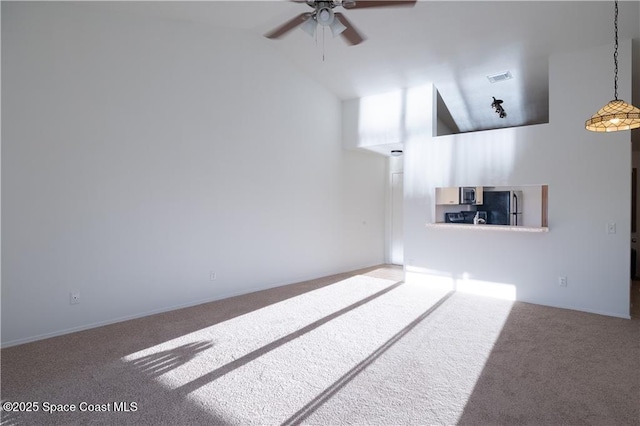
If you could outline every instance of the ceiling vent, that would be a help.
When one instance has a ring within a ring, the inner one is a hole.
[[[488,80],[492,83],[495,83],[511,79],[513,75],[508,71],[504,72],[489,76],[487,76]]]

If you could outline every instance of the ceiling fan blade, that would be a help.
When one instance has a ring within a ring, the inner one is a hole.
[[[287,22],[264,35],[266,38],[275,39],[279,38],[303,23],[311,17],[312,13],[301,13]]]
[[[350,9],[368,8],[383,7],[406,6],[412,7],[416,4],[417,0],[356,0],[355,4],[351,3],[345,3],[343,4],[345,8]]]
[[[334,17],[340,21],[346,28],[342,33],[341,31],[341,35],[350,45],[355,45],[359,44],[365,40],[365,39],[355,28],[351,23],[343,14],[339,13],[335,13]]]

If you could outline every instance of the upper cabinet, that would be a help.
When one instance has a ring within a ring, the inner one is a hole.
[[[460,193],[458,187],[445,187],[441,188],[436,188],[436,205],[455,205],[460,204]]]

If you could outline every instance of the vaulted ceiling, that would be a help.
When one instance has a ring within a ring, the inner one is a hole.
[[[419,0],[414,7],[371,8],[340,10],[367,39],[361,44],[352,47],[339,38],[332,38],[330,31],[318,31],[315,39],[299,29],[295,29],[279,40],[265,40],[276,54],[300,69],[342,99],[350,99],[433,82],[460,132],[545,122],[548,115],[548,57],[555,52],[570,51],[613,43],[613,1],[441,1]],[[258,1],[161,2],[104,2],[99,6],[131,14],[140,14],[167,19],[176,19],[238,29],[259,37],[296,15],[311,10],[303,3],[264,0]],[[619,38],[624,39],[640,38],[640,1],[620,1]],[[502,100],[508,117],[500,119],[490,107],[493,95]],[[490,83],[487,76],[508,71],[514,78],[500,83]]]

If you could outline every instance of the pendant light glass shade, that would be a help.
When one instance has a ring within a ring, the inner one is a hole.
[[[611,101],[585,122],[585,128],[590,131],[599,132],[610,132],[640,128],[640,109],[623,101],[618,99],[618,0],[614,0],[614,32],[615,36],[614,59],[614,100]]]
[[[621,100],[616,99],[611,101],[602,108],[585,123],[586,129],[590,131],[601,132],[606,132],[635,129],[640,127],[640,109]]]

